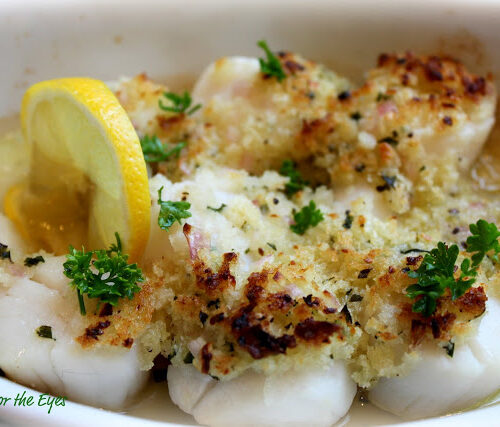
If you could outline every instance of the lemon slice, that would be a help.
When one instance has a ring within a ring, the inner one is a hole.
[[[103,82],[86,78],[68,78],[41,82],[30,87],[22,100],[21,119],[24,136],[30,147],[30,171],[27,181],[10,189],[4,200],[4,211],[21,232],[33,245],[55,253],[67,253],[68,243],[77,246],[84,244],[91,248],[105,248],[115,241],[114,233],[119,232],[124,248],[132,260],[137,260],[143,252],[148,238],[150,218],[150,199],[146,166],[138,137],[126,113],[116,98]]]

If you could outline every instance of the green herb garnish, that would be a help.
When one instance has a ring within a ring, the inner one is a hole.
[[[345,229],[349,229],[353,226],[352,225],[354,219],[354,216],[352,215],[351,214],[350,210],[346,210],[345,213],[345,219],[342,225]]]
[[[289,182],[285,184],[285,192],[288,197],[290,197],[296,193],[304,189],[304,187],[308,185],[308,181],[304,180],[300,172],[296,168],[296,164],[291,160],[284,160],[279,171],[279,175],[285,176],[289,178]]]
[[[188,352],[184,358],[183,362],[186,364],[192,364],[194,357],[192,353],[190,352]]]
[[[302,236],[309,228],[314,227],[324,220],[322,212],[318,209],[317,209],[314,201],[310,201],[309,205],[304,206],[300,211],[294,213],[294,218],[295,224],[291,225],[290,227],[293,232]]]
[[[391,99],[391,96],[383,93],[381,92],[377,93],[376,102],[385,101]]]
[[[474,269],[470,270],[470,260],[465,258],[461,265],[461,273],[458,279],[454,279],[455,265],[459,252],[459,247],[455,245],[448,247],[442,242],[438,242],[437,248],[432,249],[429,254],[425,255],[423,260],[418,269],[408,273],[409,277],[418,279],[417,283],[408,287],[406,290],[409,297],[414,298],[421,296],[412,306],[412,310],[422,314],[427,317],[432,315],[436,308],[436,302],[439,297],[443,295],[445,289],[449,288],[452,294],[452,299],[454,300],[463,295],[470,286],[474,283],[477,272]]]
[[[11,262],[12,262],[10,250],[9,250],[7,245],[0,243],[0,259],[7,259]]]
[[[53,338],[52,332],[52,328],[51,326],[43,325],[36,329],[36,331],[37,335],[42,338],[52,339],[55,340],[55,338]]]
[[[149,163],[165,161],[172,156],[179,157],[181,150],[186,146],[186,142],[181,142],[177,143],[174,147],[167,151],[161,140],[155,135],[150,136],[146,135],[140,139],[141,146],[144,156],[145,161]]]
[[[259,58],[260,68],[263,75],[267,77],[275,77],[279,83],[287,77],[283,69],[279,60],[271,51],[268,46],[266,41],[262,40],[257,43],[258,47],[262,48],[266,55],[266,59]]]
[[[26,257],[24,261],[24,265],[28,267],[34,266],[40,263],[44,263],[45,261],[43,257],[44,256],[39,255],[38,256],[32,257]]]
[[[181,219],[188,218],[192,216],[192,215],[188,210],[191,206],[189,202],[181,201],[163,201],[161,198],[161,194],[163,189],[163,185],[158,191],[158,203],[160,207],[160,210],[158,218],[158,225],[163,229],[168,231],[171,226],[177,221],[181,225]]]
[[[362,117],[361,113],[358,111],[351,113],[350,118],[356,121],[359,121]]]
[[[108,303],[115,307],[121,297],[132,299],[141,288],[136,284],[145,280],[140,268],[135,264],[128,264],[128,255],[123,254],[119,234],[115,233],[117,243],[110,246],[109,250],[96,250],[86,252],[83,247],[81,252],[70,246],[70,252],[67,256],[67,260],[63,265],[65,275],[71,279],[70,285],[76,289],[80,307],[81,314],[85,316],[86,312],[83,296],[85,293],[88,298],[99,298],[99,303]]]
[[[209,206],[206,207],[208,208],[206,209],[211,210],[215,212],[221,213],[223,209],[227,206],[227,205],[223,203],[218,207],[220,208],[216,208]]]
[[[500,235],[496,225],[481,219],[475,224],[469,226],[472,235],[467,238],[467,252],[473,253],[471,259],[465,258],[460,265],[460,276],[456,279],[454,275],[456,268],[455,264],[460,250],[456,244],[449,247],[442,242],[437,243],[437,247],[426,254],[418,269],[408,273],[409,277],[418,279],[417,283],[406,288],[408,298],[421,297],[411,306],[414,312],[422,313],[426,317],[430,316],[435,312],[437,299],[442,296],[448,287],[453,301],[462,296],[475,282],[478,268],[487,253],[493,251],[492,260],[497,261],[497,256],[500,251],[500,246],[497,239]]]
[[[479,265],[488,252],[493,251],[492,259],[496,262],[498,262],[498,254],[500,251],[500,246],[497,239],[500,237],[500,232],[494,223],[489,223],[481,218],[476,224],[470,224],[469,227],[472,235],[467,238],[467,252],[474,253],[471,258],[473,267],[475,267]]]
[[[275,251],[277,250],[277,248],[275,244],[267,242],[266,244]]]
[[[450,341],[443,346],[448,356],[452,358],[454,354],[455,344],[455,343],[450,340]]]
[[[181,114],[191,115],[196,111],[201,108],[201,104],[198,104],[192,107],[191,108],[192,99],[189,92],[185,91],[183,94],[179,95],[172,92],[164,92],[163,96],[172,103],[170,106],[163,104],[161,97],[158,102],[161,109],[165,111]]]

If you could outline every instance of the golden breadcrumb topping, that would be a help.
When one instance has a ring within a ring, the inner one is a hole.
[[[488,259],[482,264],[475,286],[455,301],[448,292],[439,298],[436,312],[429,318],[413,312],[405,289],[416,281],[407,274],[419,267],[425,251],[433,248],[439,240],[460,245],[462,261],[469,224],[481,218],[500,223],[500,204],[489,186],[495,174],[480,180],[470,174],[494,121],[496,94],[490,76],[484,78],[471,74],[456,60],[434,56],[380,55],[377,66],[367,74],[366,82],[358,88],[324,67],[292,53],[279,53],[278,58],[287,76],[281,83],[260,73],[257,60],[246,58],[220,58],[205,71],[192,91],[193,101],[203,107],[193,114],[165,112],[157,102],[168,89],[142,75],[120,82],[115,91],[141,137],[155,135],[167,144],[187,142],[179,156],[151,166],[151,198],[156,201],[158,188],[163,187],[162,199],[189,201],[192,217],[164,232],[157,226],[158,204],[153,202],[151,238],[143,262],[148,280],[135,298],[89,317],[89,326],[77,340],[84,346],[107,344],[126,346],[139,345],[144,369],[149,369],[161,358],[173,364],[193,363],[200,371],[219,378],[231,378],[250,368],[266,372],[288,369],[296,364],[326,364],[331,359],[346,359],[356,382],[367,387],[382,376],[402,375],[409,370],[424,342],[445,348],[450,341],[459,343],[473,333],[499,278],[496,266]],[[293,232],[294,214],[313,201],[324,219],[301,235]],[[308,185],[294,195],[284,194],[288,178],[278,173],[284,160],[293,160]]]

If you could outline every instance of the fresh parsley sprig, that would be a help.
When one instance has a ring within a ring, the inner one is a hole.
[[[412,306],[412,310],[427,317],[432,315],[436,311],[437,299],[443,295],[446,289],[450,289],[452,301],[462,296],[475,282],[478,268],[487,253],[493,251],[493,260],[498,261],[497,256],[500,251],[500,246],[497,240],[500,234],[495,224],[487,222],[481,219],[475,224],[470,224],[469,228],[472,234],[467,240],[467,252],[472,253],[471,259],[465,257],[460,266],[460,276],[455,279],[456,263],[459,252],[459,247],[455,244],[448,247],[444,242],[439,242],[436,247],[426,254],[417,270],[408,272],[409,277],[417,279],[417,283],[406,288],[407,296],[413,299],[419,297]]]
[[[465,293],[470,286],[474,283],[477,272],[470,268],[470,260],[466,259],[462,262],[460,277],[456,280],[454,276],[455,270],[455,264],[459,253],[459,249],[457,245],[447,247],[443,242],[439,242],[436,247],[426,254],[422,262],[417,270],[408,272],[408,276],[412,278],[419,279],[417,283],[406,288],[407,296],[413,299],[422,296],[411,306],[414,312],[421,313],[426,317],[430,316],[435,312],[438,298],[442,296],[446,288],[449,288],[452,294],[452,299],[456,299]]]
[[[279,83],[287,77],[283,69],[279,60],[272,52],[268,46],[266,41],[262,40],[257,43],[258,47],[262,48],[266,55],[266,59],[259,58],[261,72],[264,76],[269,77],[275,77]]]
[[[161,109],[165,111],[181,114],[191,115],[196,111],[201,108],[202,104],[198,104],[192,107],[191,108],[192,99],[189,93],[186,90],[183,94],[179,95],[172,92],[164,92],[163,95],[169,102],[170,100],[171,105],[165,105],[160,97],[158,102]]]
[[[161,162],[166,160],[172,156],[179,157],[181,150],[186,146],[186,142],[181,142],[177,143],[174,147],[167,151],[161,140],[155,135],[150,136],[146,135],[140,139],[141,146],[144,156],[145,161],[149,163]]]
[[[285,176],[289,178],[289,182],[285,184],[285,192],[288,197],[292,196],[296,193],[304,189],[304,187],[308,185],[308,182],[303,178],[301,174],[296,168],[296,164],[291,160],[284,160],[279,171],[279,175]]]
[[[161,198],[161,194],[163,189],[163,185],[158,191],[158,203],[160,207],[160,210],[158,218],[158,225],[164,230],[168,231],[173,224],[177,221],[181,225],[181,219],[190,218],[192,215],[188,210],[191,206],[189,202],[181,201],[163,201]]]
[[[500,251],[500,245],[497,239],[500,237],[500,232],[494,223],[489,223],[481,218],[476,224],[470,224],[469,227],[472,235],[467,238],[467,252],[474,253],[471,257],[473,266],[478,266],[489,251],[493,251],[492,259],[496,262],[498,262],[498,254]]]
[[[314,227],[324,220],[323,214],[320,210],[316,208],[315,202],[311,200],[309,204],[305,206],[299,211],[294,213],[294,220],[295,224],[291,224],[290,228],[295,234],[303,235],[309,228]]]
[[[136,284],[145,280],[140,268],[135,264],[128,264],[128,255],[122,253],[122,247],[119,235],[115,233],[117,243],[111,245],[109,250],[97,250],[85,252],[84,248],[80,251],[70,246],[68,255],[66,255],[67,261],[63,264],[65,276],[71,279],[70,286],[76,288],[81,314],[85,316],[86,312],[83,295],[89,298],[98,298],[100,303],[108,303],[115,306],[120,298],[127,298],[132,299],[141,288]]]

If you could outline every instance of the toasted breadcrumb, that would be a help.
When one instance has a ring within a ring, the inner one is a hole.
[[[151,238],[144,260],[148,280],[134,300],[124,301],[109,316],[89,316],[89,326],[110,321],[97,339],[84,332],[77,340],[83,345],[129,345],[131,339],[140,347],[143,369],[150,369],[159,353],[176,366],[191,361],[197,369],[220,379],[232,378],[250,368],[264,372],[284,371],[294,366],[327,364],[330,358],[347,360],[354,380],[361,386],[369,386],[382,376],[404,375],[418,359],[422,342],[442,345],[452,339],[457,343],[473,334],[490,294],[498,293],[498,269],[488,260],[484,263],[475,286],[455,302],[447,294],[440,299],[437,312],[430,320],[413,313],[405,289],[414,282],[406,272],[416,269],[423,258],[410,249],[429,250],[440,240],[460,244],[466,239],[467,225],[481,217],[500,223],[500,205],[492,193],[481,189],[468,175],[494,122],[496,95],[491,79],[472,75],[455,59],[409,54],[380,56],[376,67],[367,74],[366,82],[359,88],[322,66],[289,52],[278,55],[288,77],[282,83],[263,77],[256,60],[245,58],[221,58],[208,68],[197,83],[192,96],[204,106],[192,116],[161,111],[157,101],[168,89],[143,75],[120,82],[114,90],[140,135],[157,135],[164,143],[188,142],[180,157],[152,166],[157,175],[150,180],[152,200],[162,185],[164,200],[188,200],[192,216],[183,227],[176,223],[167,234],[157,226],[158,205],[153,203]],[[283,192],[287,179],[277,173],[284,159],[293,159],[311,186],[288,199]],[[290,229],[294,213],[313,199],[325,219],[300,237]],[[350,216],[349,228],[345,226],[346,215]],[[206,208],[224,206],[220,211]]]

